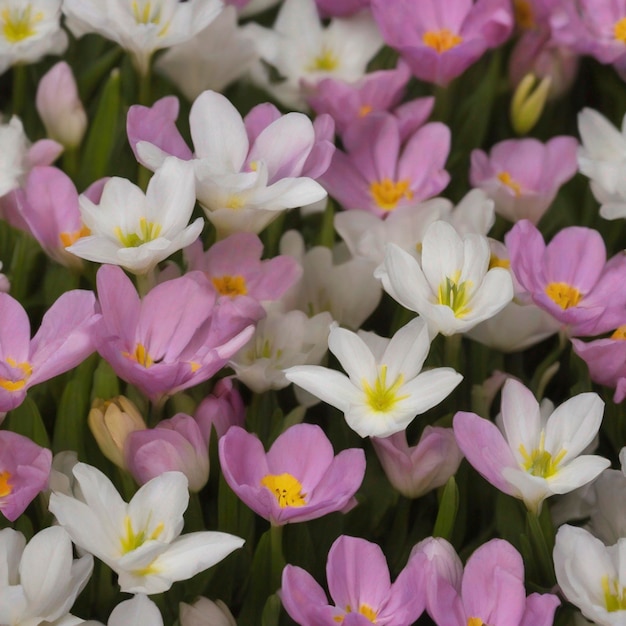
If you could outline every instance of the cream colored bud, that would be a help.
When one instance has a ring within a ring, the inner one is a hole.
[[[124,396],[119,396],[106,401],[99,399],[94,400],[88,418],[89,427],[103,454],[116,465],[122,469],[126,469],[124,458],[124,445],[129,434],[137,430],[143,430],[147,428],[146,424],[136,406]]]
[[[220,600],[213,602],[204,597],[200,597],[191,605],[181,602],[179,606],[180,615],[179,616],[181,626],[236,626],[236,622],[227,606]]]
[[[542,113],[549,94],[552,82],[552,78],[548,76],[542,79],[536,87],[537,79],[534,74],[530,73],[525,75],[516,89],[511,102],[510,115],[513,128],[518,135],[525,135],[533,128],[539,119]]]

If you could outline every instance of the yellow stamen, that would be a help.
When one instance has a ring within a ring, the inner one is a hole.
[[[189,362],[192,373],[195,373],[201,366],[199,363],[195,362],[191,361],[193,362]]]
[[[2,32],[6,40],[10,43],[17,43],[33,36],[36,35],[35,25],[44,18],[44,14],[40,11],[33,14],[31,5],[29,2],[26,7],[22,9],[12,8],[4,8],[0,14],[2,21]]]
[[[548,478],[554,475],[558,472],[558,466],[565,456],[567,451],[562,448],[557,455],[553,458],[551,453],[545,450],[545,432],[542,430],[540,438],[539,447],[535,448],[529,455],[523,444],[520,444],[519,450],[524,460],[523,466],[526,471],[532,475],[537,477]]]
[[[284,473],[279,475],[268,474],[262,478],[261,485],[270,490],[275,496],[279,504],[280,508],[291,507],[300,507],[306,505],[306,494],[302,494],[302,485],[294,476],[288,473]]]
[[[370,113],[372,112],[373,108],[371,105],[367,104],[362,104],[359,109],[358,116],[361,118],[365,117]]]
[[[213,277],[211,280],[215,288],[220,294],[220,295],[233,297],[247,294],[247,287],[245,278],[241,275],[225,275],[220,277]]]
[[[510,269],[510,259],[501,258],[495,255],[496,254],[491,254],[489,264],[489,269],[495,268],[499,268]]]
[[[484,623],[481,618],[475,617],[470,617],[467,622],[467,626],[482,626],[485,624]]]
[[[140,5],[140,1],[133,0],[132,7],[133,15],[137,24],[152,25],[160,25],[162,16],[160,2],[156,2],[154,9],[151,0]],[[169,22],[166,22],[163,27],[158,33],[158,36],[164,36],[169,28]]]
[[[522,189],[521,185],[516,181],[512,177],[510,173],[506,171],[498,173],[497,177],[504,185],[508,187],[513,191],[515,196],[518,197],[521,195]]]
[[[245,205],[245,201],[241,195],[234,194],[230,196],[225,204],[225,208],[234,209],[234,210],[241,209]]]
[[[619,582],[616,578],[611,580],[606,575],[602,577],[601,583],[604,594],[605,605],[607,612],[615,612],[617,611],[626,610],[626,589],[620,586]]]
[[[120,242],[125,247],[137,247],[154,240],[158,238],[162,230],[162,226],[155,222],[148,222],[145,217],[142,216],[139,221],[139,233],[134,232],[124,233],[120,227],[116,227],[114,230],[116,236]]]
[[[371,623],[376,624],[377,622],[377,612],[368,605],[366,604],[361,604],[358,609],[358,613],[368,619]],[[345,616],[334,616],[333,620],[338,623],[343,623]],[[345,614],[352,613],[351,605],[347,605],[345,609]]]
[[[535,27],[535,21],[533,11],[531,4],[528,0],[514,0],[514,10],[516,23],[520,29],[529,29]]]
[[[11,367],[20,370],[17,380],[5,378],[0,378],[0,387],[11,392],[23,389],[32,374],[32,365],[28,362],[23,362],[18,364],[12,357],[6,357],[5,362]]]
[[[71,232],[64,232],[60,233],[59,237],[63,247],[68,247],[72,245],[79,239],[91,235],[90,229],[83,225],[79,230]]]
[[[552,300],[560,307],[565,310],[577,306],[583,296],[576,288],[566,283],[558,282],[548,283],[545,289],[545,292],[551,300]]]
[[[0,472],[0,498],[6,497],[7,495],[11,494],[12,490],[12,486],[9,482],[12,477],[11,473],[7,471],[2,471],[4,472]]]
[[[321,52],[306,69],[311,72],[331,72],[337,69],[339,65],[339,59],[330,48],[323,46]]]
[[[368,406],[374,411],[379,412],[389,412],[400,401],[406,399],[408,395],[397,395],[398,389],[402,386],[404,378],[400,373],[390,386],[387,385],[387,365],[382,365],[379,372],[373,387],[366,380],[362,380],[362,386],[365,393]]]
[[[611,339],[618,340],[626,340],[626,325],[623,325],[619,327],[611,334]]]
[[[626,16],[615,23],[614,28],[614,35],[615,39],[622,42],[626,44]]]
[[[436,50],[436,52],[440,54],[453,48],[460,44],[462,41],[462,37],[453,33],[453,32],[447,29],[443,29],[438,31],[428,31],[423,35],[422,40],[424,44]]]
[[[448,277],[439,285],[437,303],[449,307],[457,318],[461,318],[472,312],[468,305],[471,294],[470,291],[473,285],[471,281],[467,281],[459,282],[460,278],[460,272],[456,272],[453,277]]]
[[[124,352],[123,355],[128,358],[147,368],[154,364],[154,359],[150,355],[144,345],[139,342],[136,346],[134,353]]]
[[[405,179],[396,182],[388,178],[385,178],[380,181],[375,181],[370,184],[370,192],[377,205],[384,211],[391,211],[395,209],[402,198],[412,199],[414,193],[409,189],[410,181]]]

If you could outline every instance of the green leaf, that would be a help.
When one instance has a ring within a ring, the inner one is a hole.
[[[439,505],[439,509],[436,520],[433,532],[433,536],[440,537],[450,540],[452,535],[459,505],[459,492],[453,475],[445,485]]]
[[[75,450],[80,458],[85,458],[84,453],[85,426],[90,406],[89,395],[89,388],[83,384],[81,380],[74,378],[66,385],[58,407],[53,436],[53,452],[56,453],[65,450]]]
[[[42,447],[50,448],[50,444],[49,437],[39,411],[37,407],[30,397],[26,397],[23,403],[15,409],[10,412],[6,420],[5,425],[7,429],[27,437]]]
[[[273,594],[268,599],[264,607],[261,619],[261,626],[278,626],[279,622],[280,613],[282,605],[280,600],[277,594]]]
[[[120,395],[119,380],[117,376],[109,364],[105,360],[101,360],[94,373],[92,395],[92,400],[98,398],[107,400]]]

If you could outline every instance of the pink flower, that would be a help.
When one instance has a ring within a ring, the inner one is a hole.
[[[280,598],[289,616],[300,626],[334,626],[339,623],[345,626],[365,626],[372,623],[390,626],[411,626],[424,611],[423,578],[420,570],[410,563],[399,574],[396,580],[392,585],[385,556],[379,546],[364,539],[342,535],[332,545],[328,555],[326,570],[329,592],[334,604],[329,604],[325,592],[310,574],[301,568],[287,564],[283,571]]]
[[[386,43],[400,52],[401,56],[409,65],[416,78],[441,85],[446,85],[453,79],[461,74],[484,54],[486,50],[499,46],[507,40],[513,29],[513,17],[510,0],[448,0],[443,11],[439,0],[395,0],[393,10],[389,10],[388,0],[372,0],[372,11]]]
[[[504,626],[551,626],[555,611],[561,602],[556,595],[532,593],[527,598],[524,583],[524,565],[520,555],[510,543],[500,539],[492,539],[478,548],[467,561],[465,570],[453,547],[444,539],[429,537],[414,547],[409,562],[423,569],[423,578],[426,591],[426,607],[429,614],[438,626],[461,626],[489,624]]]
[[[41,447],[26,437],[3,429],[0,433],[0,510],[9,521],[14,521],[22,514],[33,499],[47,487],[52,463],[52,454],[50,450]]]
[[[39,329],[31,341],[30,334],[31,330],[28,315],[19,302],[6,293],[0,293],[0,411],[8,411],[22,404],[30,387],[72,369],[90,355],[94,350],[93,334],[95,325],[100,317],[95,311],[95,296],[91,291],[73,290],[62,294],[44,315]]]
[[[216,383],[212,394],[206,397],[197,408],[194,417],[199,426],[205,441],[208,445],[213,427],[219,439],[226,434],[229,428],[234,425],[243,427],[245,420],[245,407],[242,397],[233,383],[232,378],[223,378]]]
[[[193,417],[179,413],[170,419],[163,420],[153,429],[135,430],[128,435],[124,448],[125,464],[137,482],[142,485],[168,471],[180,471],[188,478],[190,492],[198,492],[203,488],[209,478],[209,462],[208,449],[199,427]]]
[[[321,517],[331,512],[347,510],[357,504],[354,495],[363,480],[365,469],[365,457],[362,449],[347,449],[334,456],[332,445],[319,426],[307,424],[298,424],[289,428],[278,437],[266,454],[258,437],[235,425],[219,440],[219,456],[224,477],[229,486],[245,504],[274,525],[305,521]]]
[[[596,231],[581,227],[569,227],[560,231],[546,247],[541,234],[528,220],[522,220],[506,235],[505,242],[510,254],[511,268],[520,284],[527,290],[535,303],[563,324],[570,336],[590,336],[612,330],[626,322],[626,291],[622,287],[626,273],[626,256],[620,253],[606,263],[606,249],[601,235]]]
[[[429,123],[417,130],[403,146],[398,122],[391,114],[377,113],[366,117],[357,124],[352,124],[343,139],[346,152],[336,151],[329,169],[321,179],[328,192],[346,209],[357,209],[370,211],[382,218],[397,209],[412,206],[439,193],[448,184],[449,176],[444,167],[450,148],[450,130],[442,123]]]
[[[495,211],[512,222],[527,218],[534,224],[538,223],[553,201],[561,185],[573,177],[578,168],[576,154],[578,143],[573,137],[554,137],[545,144],[533,139],[505,140],[495,145],[488,156],[483,150],[472,150],[470,179],[472,186],[482,188],[495,203]]]
[[[232,298],[248,297],[257,302],[277,300],[292,286],[299,280],[302,270],[296,260],[284,254],[261,262],[263,244],[257,235],[250,233],[236,233],[212,245],[207,251],[203,252],[200,239],[184,250],[188,271],[198,270],[204,273],[221,297]],[[265,316],[263,312],[259,317]]]
[[[192,273],[157,285],[141,300],[130,280],[117,266],[104,265],[96,275],[102,318],[95,328],[95,340],[98,351],[106,359],[121,378],[135,385],[153,401],[204,381],[213,376],[250,337],[254,330],[250,319],[240,313],[237,304],[225,299],[216,304],[216,293],[201,273]]]
[[[370,438],[375,451],[388,479],[395,489],[407,498],[417,498],[432,490],[445,484],[450,477],[456,473],[463,456],[457,445],[452,429],[426,426],[416,446],[408,446],[406,430],[385,438]]]
[[[401,61],[395,69],[377,71],[367,74],[358,82],[350,82],[333,78],[327,78],[316,83],[313,94],[308,99],[309,104],[317,114],[326,113],[332,116],[339,134],[343,134],[351,124],[374,112],[391,111],[398,118],[400,125],[400,135],[403,140],[413,133],[426,121],[432,110],[435,99],[431,97],[419,98],[399,106],[403,99],[406,86],[411,76],[408,65]]]

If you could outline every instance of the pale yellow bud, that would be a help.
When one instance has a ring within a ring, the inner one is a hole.
[[[146,424],[137,408],[130,400],[123,396],[119,396],[106,401],[99,399],[94,400],[88,418],[88,424],[103,454],[116,465],[122,469],[126,469],[124,458],[124,445],[129,434],[135,431],[146,429]]]
[[[549,94],[552,82],[552,78],[547,76],[541,80],[536,87],[537,79],[534,74],[530,73],[525,75],[516,89],[511,102],[510,115],[513,128],[518,135],[525,135],[533,128],[539,119],[542,113]]]

